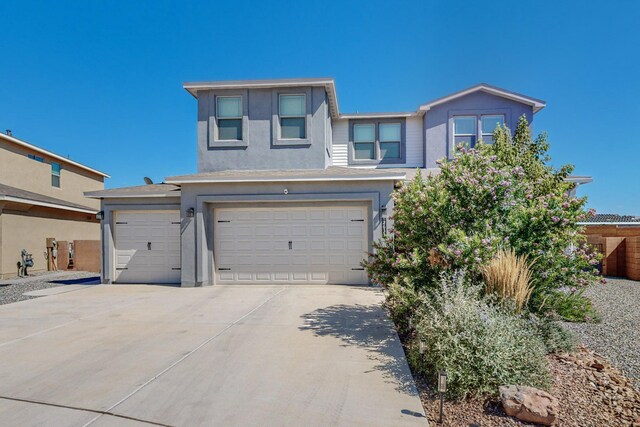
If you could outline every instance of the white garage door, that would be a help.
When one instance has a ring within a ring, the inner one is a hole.
[[[368,252],[367,209],[363,206],[337,206],[333,207],[287,207],[267,208],[215,209],[214,244],[216,267],[216,283],[259,283],[263,282],[280,283],[368,284],[367,276],[360,264]]]
[[[121,283],[179,283],[181,278],[180,263],[180,216],[179,211],[117,211],[115,215],[114,233],[115,247],[115,281]]]

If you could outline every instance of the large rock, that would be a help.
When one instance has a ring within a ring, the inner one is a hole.
[[[499,391],[502,404],[507,415],[515,417],[523,421],[552,426],[556,422],[559,408],[559,403],[557,399],[546,392],[533,387],[510,385],[508,386],[500,386]]]

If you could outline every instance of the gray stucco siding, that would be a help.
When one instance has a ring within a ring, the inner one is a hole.
[[[287,206],[317,206],[342,204],[347,203],[367,206],[369,214],[369,244],[383,237],[383,226],[387,221],[387,214],[392,211],[392,201],[390,196],[394,188],[394,181],[365,181],[345,182],[298,182],[280,183],[196,184],[182,185],[182,215],[192,206],[195,211],[195,218],[187,218],[182,235],[181,247],[182,255],[182,287],[214,285],[215,258],[214,249],[213,220],[215,207],[242,207]],[[286,187],[288,194],[283,194]]]
[[[430,168],[437,167],[437,161],[443,158],[451,158],[454,152],[453,133],[453,117],[459,115],[471,115],[476,116],[498,114],[505,115],[505,124],[513,131],[520,116],[525,115],[530,125],[533,120],[533,108],[528,105],[484,92],[475,92],[470,94],[436,106],[426,112],[424,117],[425,159],[425,167]],[[475,128],[479,133],[479,126]],[[478,140],[482,137],[478,133]]]
[[[322,169],[328,164],[326,149],[329,122],[327,118],[327,96],[324,87],[304,87],[299,88],[250,89],[237,91],[227,90],[205,91],[198,93],[198,172],[226,170]],[[243,96],[243,141],[215,141],[216,130],[215,101],[217,96],[229,96],[234,94]],[[280,139],[279,98],[280,94],[304,94],[306,101],[306,137],[302,139]]]
[[[114,278],[115,254],[115,242],[114,238],[115,212],[119,211],[146,210],[152,211],[157,210],[180,210],[180,197],[168,197],[166,198],[123,198],[103,199],[101,202],[101,208],[104,216],[101,222],[101,282],[108,284],[113,283]],[[181,218],[186,218],[186,212],[181,212]]]

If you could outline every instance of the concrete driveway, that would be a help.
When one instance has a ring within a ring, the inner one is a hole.
[[[36,425],[109,426],[162,425],[183,426],[206,425],[319,425],[380,426],[427,425],[422,408],[396,333],[381,306],[382,294],[375,288],[336,286],[226,286],[186,289],[158,286],[100,285],[0,307],[0,425]]]

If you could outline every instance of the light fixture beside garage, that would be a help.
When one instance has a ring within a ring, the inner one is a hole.
[[[101,221],[102,220],[104,219],[104,211],[100,211],[96,213],[96,219]]]
[[[195,214],[195,209],[193,207],[186,209],[186,217],[191,218],[193,218]]]
[[[283,192],[284,192],[284,195],[287,195],[289,191],[288,190],[286,187]]]

